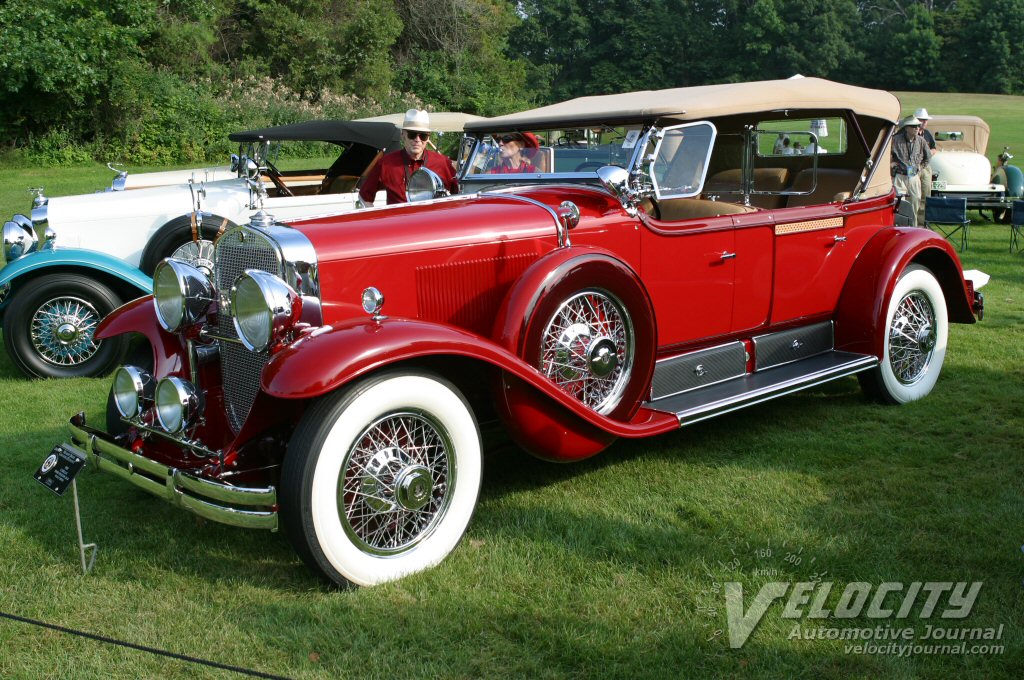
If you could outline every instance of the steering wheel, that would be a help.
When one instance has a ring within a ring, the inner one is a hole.
[[[268,160],[266,160],[266,164],[269,176],[272,182],[279,192],[285,196],[294,197],[294,193],[292,191],[282,180],[280,171]]]
[[[597,161],[587,161],[580,164],[575,168],[574,172],[582,172],[582,171],[595,169],[602,167],[607,164]]]
[[[556,146],[561,147],[565,147],[570,146],[570,140],[565,136],[560,136],[556,141]]]

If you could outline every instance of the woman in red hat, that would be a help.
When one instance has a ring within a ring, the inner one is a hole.
[[[497,165],[489,170],[489,174],[535,173],[539,170],[527,157],[524,153],[525,148],[531,152],[539,148],[539,143],[535,135],[531,133],[512,132],[498,137],[498,142],[500,153],[500,159]]]

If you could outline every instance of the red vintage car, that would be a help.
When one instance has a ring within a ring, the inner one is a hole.
[[[471,518],[481,481],[481,420],[500,421],[519,445],[544,459],[569,462],[597,454],[618,438],[650,437],[823,382],[857,374],[867,394],[893,404],[925,397],[936,383],[946,350],[948,323],[974,323],[983,305],[949,244],[926,229],[896,226],[898,201],[889,174],[889,142],[901,104],[888,93],[809,78],[588,97],[469,125],[458,196],[438,197],[428,173],[414,175],[409,197],[422,201],[282,224],[264,213],[218,238],[212,276],[170,258],[154,272],[154,295],[123,306],[102,322],[97,338],[137,333],[148,339],[153,359],[122,367],[114,375],[105,433],[74,417],[70,445],[83,451],[94,464],[203,517],[238,526],[284,530],[309,566],[337,583],[374,584],[434,566],[456,547]]]

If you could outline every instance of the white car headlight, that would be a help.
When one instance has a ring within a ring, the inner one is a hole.
[[[153,399],[154,389],[154,383],[151,375],[147,372],[134,366],[126,365],[118,368],[114,375],[112,393],[115,405],[120,414],[126,418],[133,418],[139,415]]]
[[[296,291],[281,279],[266,272],[249,269],[239,276],[231,290],[231,311],[237,336],[248,349],[259,352],[265,350],[273,340],[288,330],[301,314],[301,298]]]
[[[154,271],[153,280],[154,303],[158,319],[162,327],[169,332],[174,332],[197,321],[206,311],[214,298],[214,288],[208,277],[199,269],[179,260],[168,258],[159,263]]]
[[[160,380],[156,388],[155,401],[157,421],[162,428],[169,433],[174,434],[182,433],[196,424],[203,410],[203,396],[192,383],[177,377],[167,377]]]

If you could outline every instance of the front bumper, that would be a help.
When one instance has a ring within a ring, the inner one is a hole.
[[[127,480],[154,495],[207,519],[228,525],[277,531],[278,523],[276,490],[273,486],[258,488],[233,486],[200,478],[173,467],[161,464],[117,445],[108,434],[85,424],[83,416],[74,416],[68,426],[72,443],[64,445],[75,449],[97,468]]]

